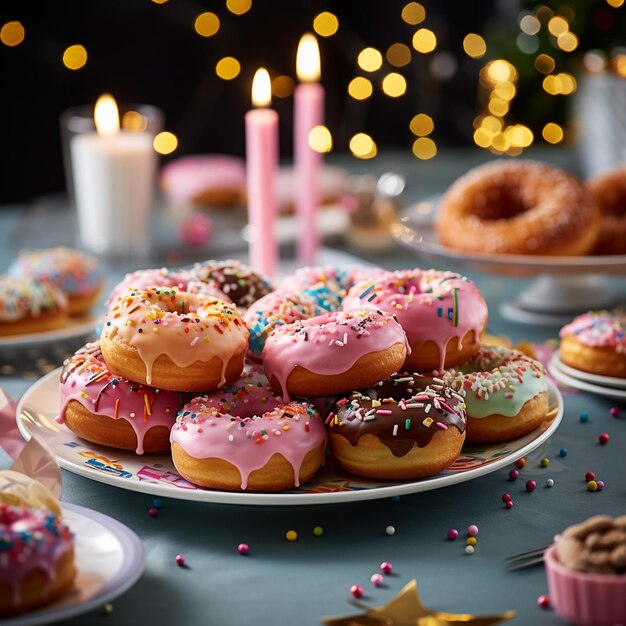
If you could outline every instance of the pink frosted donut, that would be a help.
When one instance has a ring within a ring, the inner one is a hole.
[[[134,451],[138,454],[149,453],[161,453],[169,451],[169,432],[178,412],[188,398],[186,394],[152,388],[112,374],[105,363],[98,342],[86,345],[65,361],[61,377],[60,392],[61,406],[57,422],[64,423],[81,438],[97,444]]]
[[[480,292],[472,281],[456,273],[416,269],[386,273],[370,281],[362,282],[354,286],[343,301],[343,309],[362,308],[385,311],[394,315],[406,332],[411,349],[403,368],[411,371],[426,372],[436,370],[440,372],[447,368],[470,359],[479,349],[481,336],[487,324],[487,306]]]
[[[168,198],[176,204],[198,206],[206,205],[229,206],[240,201],[245,190],[246,182],[245,163],[241,158],[225,155],[189,155],[169,162],[161,170],[161,185]]]
[[[39,510],[0,504],[0,618],[32,610],[50,603],[64,595],[71,587],[76,572],[74,560],[74,542],[73,535],[64,523],[54,514]]]
[[[301,291],[308,292],[324,287],[338,298],[342,299],[346,293],[355,283],[376,278],[376,277],[386,272],[382,269],[377,267],[357,266],[346,268],[341,268],[330,266],[311,266],[300,268],[293,274],[284,279],[277,289],[297,292]]]
[[[193,399],[179,414],[171,433],[172,457],[177,470],[186,480],[204,487],[229,490],[279,491],[296,487],[310,479],[322,463],[326,440],[326,431],[318,413],[311,405],[299,402],[283,403],[267,387],[247,384]]]
[[[286,400],[291,395],[310,397],[327,396],[370,386],[388,377],[402,366],[410,349],[404,331],[393,315],[379,311],[354,310],[326,314],[276,327],[266,340],[262,355],[264,369],[272,387],[281,391]]]

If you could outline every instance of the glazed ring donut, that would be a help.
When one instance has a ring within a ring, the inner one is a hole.
[[[196,295],[170,288],[151,287],[145,290],[137,290],[117,299],[107,314],[101,337],[101,347],[105,361],[113,373],[150,386],[176,391],[209,391],[234,382],[241,375],[248,344],[248,332],[235,307],[217,299]]]
[[[81,438],[100,445],[143,453],[163,453],[169,451],[169,432],[178,412],[187,400],[186,394],[152,388],[112,374],[105,363],[98,343],[86,345],[65,361],[61,376],[60,392],[61,406],[57,422],[66,424],[68,428]]]
[[[626,166],[623,165],[591,180],[587,181],[586,186],[601,213],[601,219],[600,232],[593,253],[603,255],[615,255],[626,254]]]
[[[68,298],[70,315],[74,316],[86,313],[95,305],[103,286],[103,277],[99,262],[95,258],[80,251],[64,247],[57,247],[47,249],[22,251],[9,268],[9,275],[25,277],[38,281],[45,281],[53,284],[63,291]]]
[[[186,480],[203,487],[233,491],[280,491],[297,487],[311,478],[322,464],[326,440],[326,431],[317,411],[311,405],[300,402],[283,403],[266,387],[249,384],[211,395],[195,398],[180,413],[171,433],[172,456],[176,469]]]
[[[467,443],[487,443],[510,440],[524,435],[532,431],[544,422],[549,411],[546,377],[546,373],[541,363],[516,350],[500,347],[481,347],[476,357],[442,376],[443,381],[459,392],[465,392],[465,400],[467,416]]]
[[[599,212],[582,185],[572,176],[547,164],[531,161],[506,161],[502,160],[483,165],[472,170],[453,184],[443,198],[435,222],[437,234],[442,245],[467,253],[482,254],[517,254],[558,256],[587,254],[594,246],[600,227]]]
[[[350,290],[343,303],[344,310],[354,308],[365,308],[385,311],[395,316],[407,335],[411,350],[402,369],[421,372],[440,371],[471,358],[480,347],[480,338],[486,327],[488,314],[487,306],[479,290],[472,281],[456,273],[414,269],[386,273],[370,281],[358,283]]]
[[[266,340],[262,355],[264,371],[273,388],[281,392],[286,400],[292,395],[316,397],[333,395],[372,385],[388,377],[402,366],[409,350],[405,332],[393,316],[379,311],[354,310],[326,314],[277,327]]]
[[[577,317],[569,324],[563,327],[560,332],[560,358],[562,362],[576,369],[598,375],[622,378],[626,378],[626,311],[618,310],[613,312],[605,311],[590,312]]]
[[[353,473],[374,478],[395,479],[417,478],[436,474],[452,464],[459,455],[465,438],[466,420],[462,396],[450,388],[435,381],[428,387],[417,374],[400,374],[367,390],[355,391],[337,401],[326,421],[329,426],[329,443],[333,456],[343,468]]]
[[[73,582],[76,572],[74,560],[74,544],[73,535],[60,518],[51,513],[34,509],[0,504],[0,536],[2,540],[2,565],[0,569],[0,618],[22,613],[50,604],[67,593]]]
[[[67,320],[68,312],[68,303],[67,298],[62,291],[52,284],[41,281],[37,281],[22,277],[0,276],[0,336],[40,332],[57,329],[63,327]]]

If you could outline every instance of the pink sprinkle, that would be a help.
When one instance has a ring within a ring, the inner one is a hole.
[[[458,537],[459,533],[457,529],[453,528],[452,528],[448,531],[447,536],[448,540],[452,541],[456,539]]]
[[[186,563],[185,560],[184,556],[180,554],[178,554],[177,556],[176,554],[175,560],[176,564],[180,567],[184,567]]]
[[[244,556],[249,554],[249,545],[245,543],[240,543],[237,548],[239,554]]]
[[[159,515],[159,512],[157,508],[155,507],[151,507],[148,512],[150,517],[155,518]]]
[[[448,427],[444,424],[440,422],[436,422],[436,426],[443,430],[448,430]]]
[[[472,537],[474,537],[478,535],[478,526],[473,524],[469,526],[467,530],[467,534]]]
[[[387,409],[377,409],[376,414],[385,415],[391,415],[392,413],[392,411]]]
[[[384,579],[381,573],[375,573],[371,576],[370,580],[372,584],[376,587],[381,587],[384,583]]]
[[[190,346],[192,347],[194,346],[198,343],[199,339],[199,336],[197,336],[190,342]]]
[[[362,586],[360,585],[355,584],[350,587],[350,592],[354,598],[359,598],[363,597],[364,591]]]
[[[612,407],[609,411],[610,415],[614,417],[618,417],[619,413],[619,409],[616,407]]]
[[[545,609],[549,608],[550,606],[550,600],[549,596],[545,595],[540,595],[537,599],[537,604],[541,607]]]
[[[389,575],[390,575],[393,569],[392,563],[388,562],[382,562],[380,565],[380,569],[384,574]]]

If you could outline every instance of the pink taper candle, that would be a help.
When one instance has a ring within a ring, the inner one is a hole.
[[[271,84],[267,69],[261,68],[255,74],[252,87],[252,101],[255,108],[247,112],[245,117],[246,133],[246,150],[248,217],[250,228],[249,256],[252,267],[271,277],[275,274],[278,255],[278,250],[275,232],[275,225],[277,212],[276,189],[276,177],[278,165],[278,113],[268,107],[271,102]]]
[[[294,202],[298,219],[298,257],[300,262],[307,265],[314,264],[319,241],[319,237],[316,225],[316,214],[319,204],[319,175],[322,162],[322,155],[311,148],[309,144],[309,135],[313,128],[324,123],[324,89],[318,81],[320,77],[320,59],[317,41],[313,35],[305,34],[300,41],[296,61],[298,78],[301,82],[294,91],[294,141],[295,183]]]

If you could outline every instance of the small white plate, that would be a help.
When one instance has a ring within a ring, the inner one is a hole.
[[[588,382],[596,385],[626,390],[626,378],[621,378],[605,376],[590,373],[577,369],[565,364],[560,358],[560,351],[556,351],[553,357],[555,364],[561,372],[584,382]]]
[[[73,318],[69,318],[65,326],[61,328],[38,333],[33,333],[14,335],[9,335],[0,337],[0,348],[23,348],[59,342],[71,339],[77,339],[81,337],[95,336],[96,327],[102,320],[97,316],[89,315]]]
[[[392,482],[362,478],[343,471],[330,459],[314,478],[297,490],[278,493],[231,492],[201,489],[185,481],[177,472],[169,455],[150,455],[138,456],[131,452],[95,445],[79,439],[65,426],[55,422],[59,406],[59,369],[46,375],[27,390],[17,405],[17,426],[27,440],[34,432],[45,440],[63,468],[91,479],[118,487],[143,493],[186,500],[245,505],[294,505],[317,504],[376,499],[431,490],[474,479],[504,467],[538,447],[554,433],[563,416],[563,399],[555,384],[548,380],[549,412],[544,423],[533,432],[514,440],[502,443],[465,447],[456,462],[440,474],[417,480]]]
[[[570,375],[561,368],[561,362],[557,352],[555,352],[548,365],[550,372],[555,379],[561,383],[577,389],[598,395],[618,400],[626,400],[626,390],[619,389],[612,387],[594,384]]]
[[[14,617],[0,620],[1,626],[33,626],[51,623],[85,613],[98,608],[125,592],[138,580],[143,571],[145,563],[144,551],[142,543],[135,533],[118,521],[98,512],[72,504],[62,503],[64,519],[75,536],[75,557],[77,573],[73,586],[65,596],[56,602],[38,610]]]

